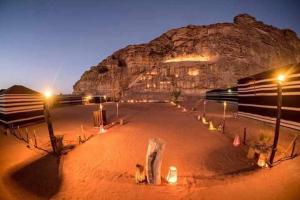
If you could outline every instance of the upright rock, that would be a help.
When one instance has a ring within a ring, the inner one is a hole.
[[[130,45],[117,51],[105,59],[96,66],[92,67],[82,75],[80,80],[74,86],[74,93],[79,94],[103,94],[117,97],[121,95],[126,96],[137,96],[141,98],[167,98],[173,90],[180,90],[184,94],[198,95],[209,89],[218,88],[223,88],[236,85],[237,79],[264,71],[273,68],[289,64],[300,62],[300,41],[295,32],[286,29],[282,30],[258,21],[252,16],[246,14],[242,14],[234,17],[234,23],[221,23],[204,26],[189,25],[185,27],[170,30],[146,44],[134,45]]]

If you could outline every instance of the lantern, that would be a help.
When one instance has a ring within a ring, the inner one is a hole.
[[[205,117],[202,117],[202,123],[204,124],[208,124],[208,122],[207,122]]]
[[[261,167],[266,167],[267,165],[266,160],[267,162],[267,154],[265,153],[260,153],[259,159],[258,160],[257,165]]]
[[[176,107],[181,108],[181,106],[179,105]]]
[[[169,171],[167,176],[167,180],[169,184],[176,184],[177,182],[177,170],[175,166],[171,166],[169,169]]]
[[[212,121],[210,121],[209,124],[209,130],[213,131],[217,129],[213,126],[213,125]]]
[[[233,146],[237,147],[238,146],[240,145],[240,138],[238,134],[236,134],[233,142]]]

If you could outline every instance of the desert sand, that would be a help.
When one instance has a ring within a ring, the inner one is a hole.
[[[29,149],[24,142],[18,140],[13,136],[6,136],[0,133],[0,173],[1,177],[0,188],[0,199],[146,199],[300,199],[299,187],[300,181],[300,161],[299,157],[279,163],[273,168],[258,168],[254,161],[246,158],[248,148],[246,144],[238,147],[232,145],[234,134],[242,135],[245,126],[249,136],[247,143],[255,139],[258,130],[271,134],[272,126],[243,118],[235,119],[236,105],[229,105],[226,116],[226,129],[225,134],[215,131],[209,131],[207,126],[196,120],[196,116],[202,113],[202,102],[198,101],[191,104],[181,104],[187,108],[187,113],[168,103],[124,103],[120,105],[120,115],[127,122],[123,125],[116,124],[108,129],[106,133],[99,134],[98,128],[93,128],[92,111],[97,109],[99,105],[75,106],[56,108],[51,110],[55,134],[61,134],[65,136],[64,145],[76,145],[78,135],[85,135],[88,139],[85,143],[78,145],[59,158],[48,153],[50,146],[45,123],[26,127],[31,134],[34,129],[37,133],[39,149]],[[157,186],[141,184],[136,184],[134,178],[136,163],[145,165],[147,145],[150,138],[160,138],[167,141],[162,164],[162,179],[166,178],[170,166],[176,166],[178,173],[178,183],[170,186],[164,179],[162,185]],[[221,104],[207,103],[207,118],[218,124],[222,120],[223,109]],[[294,134],[300,134],[283,128],[280,145],[284,148],[288,145]],[[113,122],[116,118],[116,107],[114,103],[106,103],[103,108],[107,110],[109,122]],[[190,107],[195,107],[196,111],[192,112]],[[299,153],[299,147],[295,150]]]

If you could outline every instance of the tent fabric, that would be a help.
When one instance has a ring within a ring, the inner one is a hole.
[[[276,80],[279,74],[283,74],[286,76],[285,80],[282,85],[282,118],[281,125],[287,127],[294,129],[300,130],[300,100],[299,102],[300,94],[300,63],[296,64],[290,65],[275,69],[274,69],[238,80],[238,114],[241,116],[275,124],[277,113],[277,99],[278,95],[277,88],[277,82]]]
[[[234,102],[238,102],[237,87],[230,87],[232,88],[221,89],[217,89],[211,90],[206,92],[205,99],[208,100],[225,101]]]
[[[35,123],[44,120],[43,109],[43,98],[41,94],[35,91],[20,85],[15,85],[3,91],[0,94],[0,124],[7,126],[13,126],[24,125],[30,123]]]

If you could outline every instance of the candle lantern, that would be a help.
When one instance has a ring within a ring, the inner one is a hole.
[[[167,180],[169,184],[176,184],[177,182],[177,170],[175,166],[171,166],[169,169],[169,171],[167,176]]]
[[[209,124],[206,120],[206,118],[204,117],[202,117],[202,123],[205,124]]]
[[[209,130],[212,131],[216,130],[216,129],[213,125],[212,121],[210,121],[209,124]]]
[[[236,134],[233,142],[233,146],[238,147],[240,144],[240,138],[238,134]]]
[[[262,153],[264,152],[260,153],[259,159],[258,160],[257,165],[261,167],[266,167],[267,165],[267,153]]]

